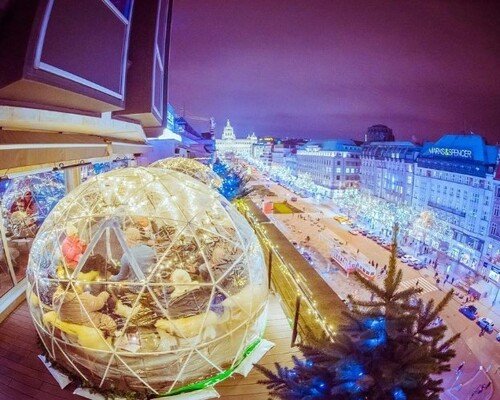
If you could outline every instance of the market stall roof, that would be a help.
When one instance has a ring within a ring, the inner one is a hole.
[[[274,224],[264,223],[262,225],[270,242],[276,247],[284,262],[293,268],[293,275],[300,276],[306,287],[304,293],[314,293],[314,299],[316,302],[316,307],[321,316],[330,324],[337,326],[345,321],[341,312],[346,310],[346,306],[336,293],[330,287],[320,274],[305,260],[295,247]]]
[[[25,131],[0,130],[0,171],[30,167],[51,165],[54,167],[63,166],[73,162],[82,163],[86,160],[126,154],[143,154],[151,148],[148,144],[128,141],[116,141],[110,142],[99,136],[88,135]]]

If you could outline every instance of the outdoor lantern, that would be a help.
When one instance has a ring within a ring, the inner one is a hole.
[[[192,177],[201,182],[214,188],[219,188],[221,184],[221,178],[209,167],[196,160],[182,157],[172,157],[155,161],[149,166],[151,167],[167,169],[177,171]]]
[[[204,387],[228,377],[260,341],[265,325],[268,288],[263,254],[258,240],[250,226],[232,205],[213,189],[179,172],[158,168],[126,168],[95,176],[72,191],[58,203],[41,227],[32,247],[28,269],[28,300],[34,324],[53,365],[80,377],[99,391],[132,392],[156,395],[172,394]]]

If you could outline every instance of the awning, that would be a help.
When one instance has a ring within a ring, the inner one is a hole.
[[[211,154],[207,149],[205,144],[197,143],[185,147],[191,155],[193,155],[197,158],[211,157]]]
[[[82,163],[86,160],[128,154],[142,154],[150,150],[150,146],[142,143],[121,141],[111,142],[101,137],[92,135],[71,134],[24,131],[8,131],[0,130],[0,171],[30,167],[52,165],[56,168],[59,164],[76,163]]]

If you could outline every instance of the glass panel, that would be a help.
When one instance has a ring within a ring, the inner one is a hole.
[[[199,381],[222,371],[240,357],[249,340],[260,336],[264,328],[261,318],[267,299],[267,284],[263,256],[253,247],[257,240],[241,220],[236,221],[237,214],[226,212],[221,205],[222,198],[209,187],[181,173],[153,168],[127,168],[96,176],[71,191],[51,213],[36,237],[30,259],[28,292],[35,322],[51,347],[61,348],[65,356],[56,352],[55,359],[75,364],[69,368],[74,372],[81,371],[92,385],[113,385],[116,390],[148,392],[155,390],[161,392]]]
[[[104,162],[92,164],[82,166],[81,179],[82,183],[86,181],[92,177],[112,170],[117,169],[128,167],[130,164],[130,160],[126,159],[121,160],[116,160],[108,162]]]
[[[128,20],[130,17],[130,9],[131,1],[129,0],[107,0],[109,1],[109,3],[113,4],[118,11]]]
[[[24,278],[32,242],[39,228],[52,209],[65,194],[64,174],[59,171],[24,176],[6,180],[2,187],[1,208],[6,239],[10,255],[12,268],[18,282]],[[3,276],[7,270],[8,263],[4,254],[0,262]],[[0,293],[4,292],[3,284]]]
[[[7,256],[4,250],[3,241],[0,240],[0,297],[2,296],[9,290],[13,287],[13,282],[9,270],[9,266],[7,260]]]

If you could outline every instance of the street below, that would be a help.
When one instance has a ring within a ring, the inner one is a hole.
[[[370,239],[360,234],[354,235],[350,233],[347,226],[336,221],[333,216],[337,214],[334,204],[320,203],[314,200],[298,196],[290,190],[260,175],[251,183],[256,186],[266,186],[272,193],[267,195],[253,194],[252,199],[259,205],[269,202],[288,202],[302,211],[298,213],[284,214],[267,214],[270,219],[301,252],[315,270],[320,274],[339,297],[346,300],[348,293],[358,298],[369,299],[369,295],[360,286],[353,275],[349,276],[340,266],[330,260],[331,246],[340,246],[346,251],[367,262],[372,261],[377,267],[376,282],[381,284],[383,279],[382,268],[389,263],[389,251]],[[450,399],[491,399],[494,388],[495,393],[500,393],[500,343],[495,340],[498,330],[480,336],[481,328],[458,311],[465,301],[455,295],[440,316],[448,326],[450,336],[458,332],[462,335],[455,345],[457,355],[451,363],[451,372],[443,375],[445,390],[443,398]],[[435,271],[433,267],[416,270],[397,259],[397,265],[403,272],[402,289],[417,285],[423,289],[421,295],[424,300],[439,302],[452,287],[449,282],[443,284],[445,279],[438,265]],[[473,302],[479,312],[479,317],[487,315],[491,318],[486,307],[478,302]],[[463,368],[458,368],[464,362]]]

